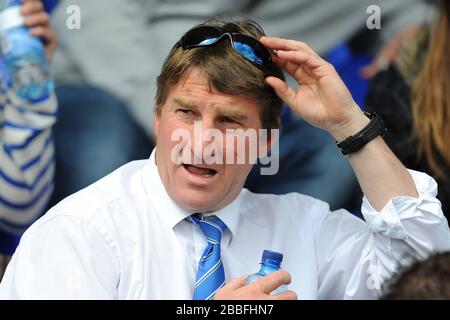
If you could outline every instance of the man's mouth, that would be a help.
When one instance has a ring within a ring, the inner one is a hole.
[[[196,166],[187,164],[183,164],[183,167],[190,173],[194,175],[206,177],[211,177],[217,174],[217,171],[213,169]]]

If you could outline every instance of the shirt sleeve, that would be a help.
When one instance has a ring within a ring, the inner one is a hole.
[[[44,223],[40,221],[27,231],[22,238],[21,242],[6,271],[0,286],[0,299],[117,299],[117,287],[119,280],[119,265],[117,257],[105,237],[90,220],[71,216],[58,215],[48,218]]]
[[[396,197],[390,200],[379,213],[371,206],[365,196],[363,200],[362,211],[365,222],[344,210],[332,212],[322,203],[316,205],[313,212],[322,211],[321,220],[315,229],[315,238],[319,285],[318,292],[318,299],[375,299],[382,293],[382,283],[391,277],[401,263],[412,257],[422,259],[428,256],[431,252],[450,250],[450,232],[447,221],[442,212],[440,202],[436,199],[437,191],[437,183],[426,174],[410,170],[411,175],[414,181],[419,194],[419,198],[405,197]]]
[[[11,92],[1,94],[0,102],[0,237],[2,241],[0,248],[0,254],[12,255],[17,243],[6,244],[4,239],[14,239],[22,234],[44,211],[53,189],[54,161],[54,150],[51,129],[57,118],[57,102],[54,94],[42,101],[33,103],[20,99]]]

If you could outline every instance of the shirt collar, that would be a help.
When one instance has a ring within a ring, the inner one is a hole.
[[[230,231],[231,235],[229,242],[236,236],[238,228],[239,223],[240,211],[240,207],[242,196],[243,190],[241,192],[236,199],[235,199],[229,204],[225,207],[216,211],[205,214],[205,216],[214,215],[221,219],[225,224]]]
[[[151,155],[147,165],[144,167],[143,176],[143,184],[148,197],[150,198],[157,211],[168,226],[173,229],[177,224],[193,213],[186,210],[181,207],[172,200],[166,190],[158,171],[155,154],[157,149],[155,148]],[[241,202],[242,196],[245,189],[242,189],[238,197],[225,207],[216,211],[205,214],[204,216],[215,215],[225,223],[231,234],[230,241],[236,236],[238,228]]]

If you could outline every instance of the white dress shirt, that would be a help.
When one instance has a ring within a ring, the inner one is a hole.
[[[157,171],[154,151],[149,159],[129,163],[85,189],[69,197],[53,208],[25,233],[0,285],[0,298],[47,299],[85,298],[90,299],[192,299],[198,261],[207,243],[199,227],[184,220],[190,214],[178,206],[168,195]],[[214,213],[228,226],[221,243],[226,280],[258,271],[262,252],[267,249],[284,253],[282,267],[292,275],[291,287],[301,299],[368,299],[377,297],[379,283],[395,271],[399,260],[408,252],[423,258],[435,250],[450,250],[450,232],[436,196],[437,186],[433,179],[422,173],[411,171],[420,198],[394,197],[379,213],[364,199],[362,209],[366,222],[343,210],[332,212],[326,203],[301,194],[273,195],[255,194],[243,189],[238,198],[226,207]]]

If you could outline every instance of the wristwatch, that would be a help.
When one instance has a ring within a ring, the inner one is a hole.
[[[384,137],[387,130],[382,119],[378,114],[369,112],[364,112],[365,115],[371,120],[367,126],[357,133],[351,136],[340,142],[336,142],[337,146],[340,150],[342,154],[346,156],[359,150],[365,145],[369,142],[375,138],[380,135]]]

